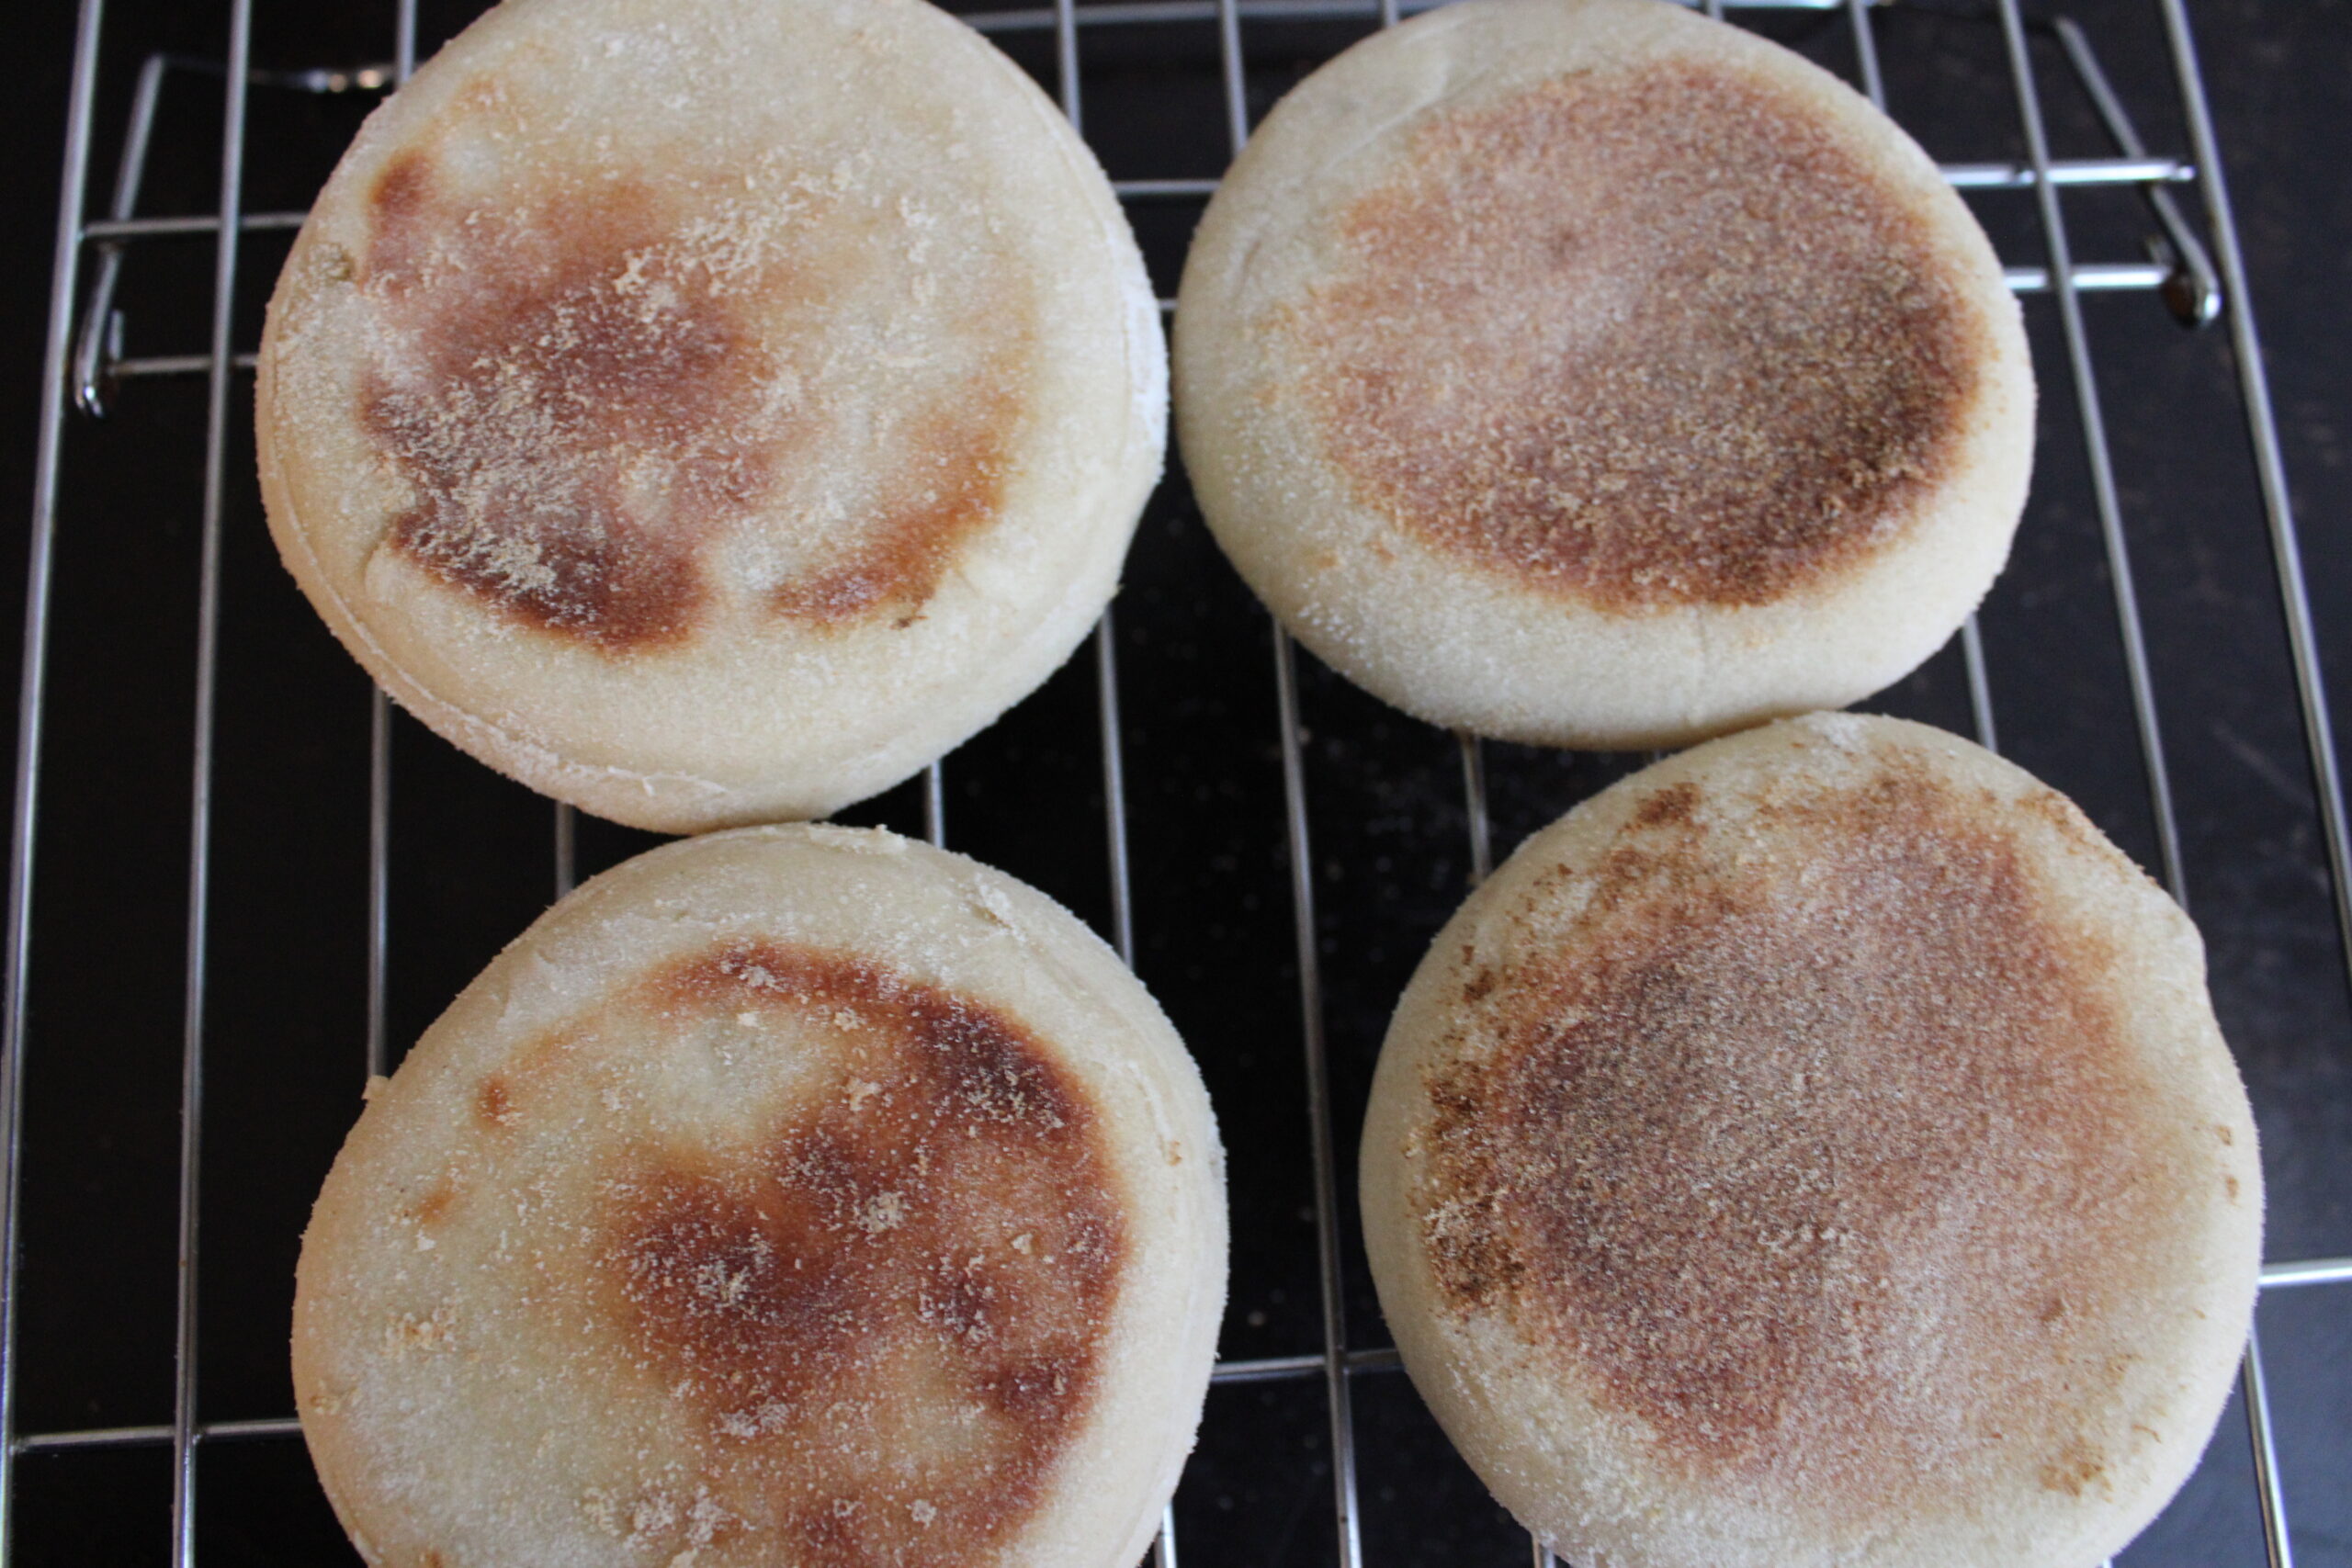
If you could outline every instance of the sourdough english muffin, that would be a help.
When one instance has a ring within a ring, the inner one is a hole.
[[[283,558],[334,632],[400,703],[452,742],[537,788],[625,823],[669,831],[822,814],[898,781],[987,723],[1062,662],[1106,603],[1165,441],[1165,358],[1154,303],[1123,215],[1090,152],[1030,79],[974,32],[919,0],[508,0],[458,37],[369,118],[314,207],[279,278],[260,356],[257,423],[263,495]]]
[[[1494,1494],[1554,1551],[1586,1568],[2090,1568],[2124,1546],[2193,1469],[2229,1392],[2257,1286],[2263,1190],[2248,1105],[2206,998],[2201,946],[2187,918],[2063,797],[1975,745],[1912,723],[1836,715],[1784,722],[1699,748],[1621,782],[1528,841],[1442,931],[1401,1001],[1379,1064],[1361,1156],[1364,1235],[1381,1300],[1415,1384]]]
[[[394,1568],[587,1563],[668,1568],[899,1568],[944,1563],[1130,1568],[1145,1549],[1194,1436],[1214,1351],[1226,1276],[1222,1156],[1197,1071],[1149,996],[1102,942],[1044,895],[967,860],[880,832],[815,827],[739,829],[656,850],[582,886],[503,953],[374,1092],[320,1194],[299,1263],[292,1362],[302,1427],[330,1500],[366,1560]]]
[[[1268,115],[1210,204],[1188,260],[1176,320],[1177,411],[1183,457],[1207,521],[1245,579],[1306,646],[1373,693],[1431,722],[1529,742],[1608,748],[1667,746],[1865,695],[1914,669],[1964,620],[2005,561],[2030,471],[2034,393],[2019,316],[1988,242],[1923,152],[1860,96],[1779,46],[1654,0],[1465,0],[1366,39],[1306,80]]]

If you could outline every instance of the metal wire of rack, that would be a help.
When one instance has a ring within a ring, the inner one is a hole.
[[[229,416],[237,375],[253,362],[232,341],[242,241],[300,225],[302,213],[244,209],[247,96],[256,85],[329,93],[375,91],[406,79],[416,61],[417,0],[391,0],[390,64],[279,73],[252,70],[253,0],[229,0],[226,58],[219,62],[152,55],[139,73],[107,215],[85,217],[99,70],[102,0],[82,0],[55,245],[28,570],[0,1040],[0,1562],[13,1545],[16,1461],[23,1455],[132,1447],[168,1448],[173,1461],[170,1559],[195,1562],[198,1446],[298,1436],[295,1418],[205,1422],[198,1410],[199,1224],[224,499],[233,468]],[[203,376],[207,388],[180,1074],[178,1277],[171,1423],[21,1433],[16,1402],[23,1103],[52,581],[64,431],[73,405],[96,415],[132,379]],[[2112,157],[2054,158],[2020,0],[1996,5],[2026,159],[1944,166],[1955,187],[2030,191],[2043,246],[2040,259],[2006,268],[2015,292],[2054,296],[2109,579],[2163,883],[2186,906],[2188,897],[2155,690],[2081,296],[2099,291],[2150,291],[2188,324],[2225,319],[2258,477],[2346,969],[2352,976],[2352,852],[2299,546],[2241,251],[2184,0],[2159,0],[2190,151],[2186,158],[2150,154],[2082,29],[2064,17],[2039,24],[2052,35],[2117,150]],[[1271,645],[1312,1175],[1321,1347],[1305,1353],[1220,1361],[1217,1385],[1319,1379],[1329,1435],[1334,1556],[1346,1568],[1365,1557],[1351,1391],[1356,1379],[1398,1367],[1394,1350],[1354,1344],[1346,1316],[1340,1192],[1316,908],[1317,892],[1298,660],[1278,626]],[[964,15],[988,35],[1050,33],[1058,99],[1083,130],[1080,31],[1214,23],[1230,152],[1250,134],[1244,25],[1334,19],[1393,22],[1430,0],[1054,0],[1049,6]],[[209,234],[215,248],[209,350],[199,355],[126,356],[116,300],[126,247],[154,237]],[[207,216],[141,218],[137,210],[159,99],[174,70],[217,75],[223,92],[218,209]],[[392,715],[379,689],[369,714],[366,1070],[380,1075],[392,1058],[385,1005],[392,857]],[[1115,623],[1107,612],[1093,638],[1110,939],[1131,965],[1137,956]],[[2075,261],[2060,193],[2098,186],[2137,188],[2158,231],[2149,261]],[[2292,1552],[2258,1337],[2248,1345],[2241,1382],[2267,1562],[2290,1568]],[[1731,9],[1843,12],[1861,89],[1886,107],[1870,0],[1727,0]],[[1494,859],[1484,747],[1465,735],[1457,739],[1470,875],[1485,876]],[[1998,741],[1982,637],[1972,619],[1962,638],[1970,708],[1980,741]],[[2264,1291],[2352,1283],[2352,1258],[2268,1264]],[[1117,194],[1134,204],[1204,197],[1214,179],[1117,181]],[[922,821],[933,842],[948,840],[946,774],[934,763],[922,781]],[[560,805],[553,812],[554,892],[576,880],[576,820]],[[1172,1506],[1154,1551],[1159,1568],[1178,1562]],[[2204,239],[2182,206],[2187,194],[2203,209]]]

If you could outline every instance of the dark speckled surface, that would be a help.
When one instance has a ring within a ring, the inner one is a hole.
[[[200,378],[130,383],[105,424],[74,419],[66,444],[27,1093],[18,1429],[36,1432],[169,1420],[187,792],[204,407]],[[2225,334],[2180,330],[2148,294],[2090,298],[2085,308],[2174,780],[2188,896],[2211,944],[2214,996],[2264,1132],[2272,1259],[2352,1255],[2352,1020],[2267,539]],[[284,1416],[289,1271],[308,1201],[356,1105],[362,1068],[367,687],[289,587],[263,536],[242,408],[232,422],[203,1211],[201,1411],[208,1421]],[[1318,1347],[1314,1235],[1267,624],[1201,528],[1178,473],[1146,514],[1119,613],[1140,965],[1201,1058],[1232,1147],[1236,1252],[1225,1354],[1265,1357]],[[2191,6],[2242,222],[2329,678],[2352,683],[2352,210],[2342,131],[2352,120],[2352,5],[2343,0],[2198,0]],[[1387,1008],[1465,883],[1463,802],[1453,741],[1388,710],[1305,661],[1307,764],[1338,1135],[1349,1150]],[[2070,794],[2144,865],[2157,854],[2086,468],[2052,301],[2027,306],[2044,393],[2041,460],[2016,558],[1982,616],[2004,750]],[[404,1043],[550,896],[550,812],[403,720],[396,721],[391,1036]],[[1083,658],[949,761],[950,840],[1107,921],[1091,664]],[[1220,1388],[1177,1504],[1187,1562],[1272,1566],[1333,1562],[1329,1438],[1317,1382]],[[28,3],[12,10],[6,375],[0,380],[0,492],[26,515],[70,16]],[[2352,1567],[2352,1286],[2274,1292],[2260,1313],[2298,1558],[2305,1568]],[[1525,1548],[1393,1372],[1355,1381],[1365,1561],[1381,1566],[1525,1562]],[[1215,28],[1193,24],[1087,34],[1086,123],[1117,177],[1213,175],[1224,157]],[[1964,0],[1879,12],[1891,107],[1940,159],[2007,159],[2022,153],[1996,30]],[[24,1459],[14,1515],[24,1563],[164,1561],[171,1468],[152,1448]],[[296,1442],[210,1445],[200,1459],[199,1552],[209,1564],[347,1561]],[[2188,1490],[2122,1560],[2135,1568],[2249,1568],[2264,1561],[2243,1423],[2234,1404]],[[324,175],[366,104],[256,89],[249,206],[299,208]],[[2154,0],[2071,3],[2154,151],[2188,151]],[[219,58],[225,5],[151,2],[109,9],[96,167],[109,173],[133,71],[151,49]],[[211,257],[200,240],[140,248],[122,294],[131,354],[200,352]],[[262,0],[255,58],[270,65],[353,64],[389,54],[392,6]],[[218,83],[189,72],[167,90],[144,213],[205,211],[214,202]],[[1507,846],[1625,770],[1622,761],[1493,747],[1489,761],[1498,841]],[[1246,28],[1253,113],[1361,27],[1259,23]],[[2085,190],[2065,198],[2079,260],[2136,261],[2147,222],[2132,195]],[[1951,650],[1873,705],[1964,729],[1969,703]],[[2110,152],[2048,49],[2038,54],[2060,155]],[[1133,208],[1156,276],[1170,291],[1197,201]],[[2042,260],[2029,195],[1972,198],[2010,264]],[[1838,23],[1785,17],[1758,25],[1842,72],[1853,62]],[[284,236],[256,237],[245,268],[239,343],[250,345]],[[1348,1217],[1345,1274],[1351,1339],[1385,1344]],[[583,823],[582,860],[605,864],[649,840]],[[904,789],[848,815],[914,829],[920,804]],[[459,26],[469,6],[425,4],[427,40]],[[21,523],[0,557],[0,592],[21,586]],[[1031,34],[1012,52],[1049,79],[1047,39]]]

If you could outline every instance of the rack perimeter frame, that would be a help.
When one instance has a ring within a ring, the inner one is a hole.
[[[167,1444],[174,1456],[171,1560],[179,1568],[196,1561],[196,1453],[200,1443],[299,1436],[295,1418],[201,1423],[197,1407],[198,1207],[223,495],[243,453],[229,449],[229,408],[252,357],[231,340],[241,240],[250,231],[297,226],[300,213],[246,213],[242,201],[253,0],[229,0],[218,211],[209,217],[138,220],[134,205],[164,57],[147,61],[109,216],[86,218],[104,0],[80,0],[41,388],[28,570],[0,1039],[0,1565],[15,1548],[15,1460],[27,1452]],[[175,1413],[171,1425],[20,1434],[15,1396],[23,1102],[52,575],[65,425],[76,399],[95,413],[109,383],[153,375],[201,375],[208,380],[185,958]],[[2303,567],[2247,281],[2185,0],[2158,0],[2190,151],[2185,160],[2149,156],[2104,80],[2089,40],[2064,17],[2049,25],[2120,150],[2116,158],[2058,161],[2051,155],[2021,0],[1996,0],[2026,161],[1945,166],[1956,186],[2030,188],[2044,250],[2041,265],[2007,267],[2013,290],[2055,295],[2065,346],[2064,367],[2040,366],[2045,397],[2071,396],[2079,416],[2165,886],[2188,905],[2162,730],[2080,294],[2096,290],[2162,290],[2178,315],[2225,322],[2261,496],[2346,978],[2352,981],[2352,850]],[[1284,817],[1278,830],[1289,865],[1323,1343],[1299,1354],[1217,1363],[1216,1383],[1318,1379],[1325,1392],[1338,1562],[1358,1568],[1363,1554],[1350,1388],[1357,1376],[1396,1369],[1395,1351],[1350,1344],[1340,1272],[1340,1177],[1333,1139],[1315,911],[1317,884],[1296,658],[1289,637],[1270,628]],[[1231,152],[1249,136],[1244,21],[1356,18],[1385,25],[1431,6],[1422,0],[1120,0],[1088,6],[1057,0],[1044,7],[963,14],[982,33],[1051,32],[1060,107],[1082,129],[1080,29],[1215,22]],[[120,246],[146,237],[210,232],[216,253],[209,353],[129,360],[110,352],[106,330]],[[1136,961],[1127,801],[1115,643],[1109,612],[1093,636],[1112,942],[1130,965]],[[370,697],[367,1071],[381,1074],[390,1055],[384,1021],[391,784],[390,706],[379,688]],[[2172,251],[2149,264],[2074,261],[2059,196],[2066,186],[2139,186]],[[2257,1337],[2249,1344],[2240,1382],[2268,1562],[2290,1568],[2293,1560]],[[1895,0],[1729,0],[1732,9],[1843,12],[1860,87],[1884,107],[1871,11]],[[1482,748],[1459,737],[1469,864],[1482,876],[1493,863]],[[336,89],[403,81],[416,62],[416,0],[390,0],[391,65],[336,75]],[[2263,1291],[2352,1284],[2352,1257],[2267,1264]],[[1982,643],[1973,619],[1962,639],[1978,739],[1998,740]],[[1214,180],[1116,181],[1125,201],[1204,197]],[[922,788],[926,834],[947,842],[943,764],[932,765]],[[573,818],[553,807],[557,893],[573,883]],[[1172,1507],[1154,1552],[1159,1568],[1177,1564]],[[76,343],[86,259],[98,276]],[[2194,191],[2201,224],[2184,220],[2174,191]]]

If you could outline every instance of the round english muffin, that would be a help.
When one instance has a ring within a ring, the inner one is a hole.
[[[589,883],[542,918],[460,996],[370,1100],[331,1171],[302,1243],[292,1359],[301,1426],[328,1495],[364,1558],[389,1568],[565,1562],[624,1568],[907,1568],[954,1563],[1127,1568],[1144,1552],[1194,1436],[1215,1350],[1226,1274],[1222,1155],[1196,1068],[1150,997],[1100,941],[1043,894],[967,860],[879,831],[794,826],[719,833],[653,851]]]
[[[1525,843],[1445,927],[1403,997],[1379,1063],[1362,1146],[1364,1235],[1381,1300],[1414,1383],[1495,1495],[1556,1553],[1584,1568],[2091,1568],[2124,1546],[2192,1471],[2229,1393],[2258,1282],[2263,1187],[2249,1107],[2206,998],[2201,945],[2185,915],[2060,795],[1975,745],[1909,722],[1826,714],[1766,727],[1662,761],[1595,797]]]
[[[1124,216],[1086,145],[1026,75],[970,29],[920,0],[508,0],[461,34],[369,118],[314,207],[280,276],[260,355],[257,429],[263,495],[283,559],[334,632],[395,698],[444,738],[533,787],[621,822],[668,832],[823,814],[912,773],[1026,694],[1068,656],[1105,604],[1165,446],[1166,366],[1155,304]]]
[[[1174,331],[1181,450],[1207,522],[1244,578],[1298,639],[1346,676],[1428,721],[1519,741],[1594,748],[1660,748],[1861,697],[1913,670],[1964,620],[2004,564],[2029,479],[2034,395],[2019,313],[1984,235],[1920,149],[1857,94],[1778,45],[1655,0],[1464,0],[1366,39],[1307,78],[1269,114],[1212,200],[1187,261]]]

